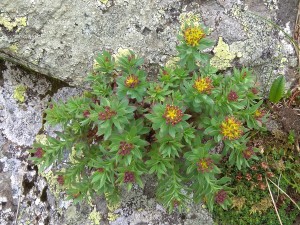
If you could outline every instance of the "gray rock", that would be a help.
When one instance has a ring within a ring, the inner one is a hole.
[[[6,69],[2,72],[4,82],[3,86],[0,86],[0,129],[2,129],[5,136],[10,140],[20,145],[28,146],[32,145],[36,134],[38,133],[42,126],[42,112],[45,102],[41,100],[41,96],[43,96],[51,89],[51,85],[45,78],[36,76],[27,73],[14,66],[10,63],[6,63]]]
[[[266,0],[262,1],[242,0],[235,1],[231,0],[205,0],[199,1],[159,0],[148,1],[144,0],[136,1],[110,0],[106,1],[70,0],[36,1],[24,0],[2,0],[0,4],[1,11],[0,16],[0,57],[11,60],[46,75],[52,76],[76,85],[82,83],[84,77],[91,68],[93,63],[93,58],[101,51],[105,49],[115,52],[121,47],[133,49],[146,59],[146,63],[162,64],[171,56],[175,54],[176,38],[179,28],[178,18],[181,13],[190,11],[202,16],[204,23],[212,29],[212,38],[222,36],[232,52],[239,52],[240,57],[236,59],[236,65],[250,65],[256,68],[259,75],[263,77],[261,81],[266,81],[265,75],[260,75],[264,70],[266,74],[271,70],[276,74],[279,70],[271,66],[267,71],[262,67],[266,65],[278,65],[278,61],[284,58],[286,63],[282,65],[284,69],[296,63],[294,51],[287,53],[284,49],[291,48],[291,44],[283,41],[284,37],[279,34],[278,30],[262,19],[253,15],[253,13],[274,21],[289,31],[293,30],[297,7],[297,0]],[[286,73],[282,67],[279,72]]]

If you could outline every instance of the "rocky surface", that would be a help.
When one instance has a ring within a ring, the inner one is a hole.
[[[1,0],[0,5],[0,57],[16,62],[43,74],[55,77],[73,84],[81,84],[84,77],[91,68],[94,58],[100,51],[105,49],[115,52],[120,48],[130,48],[146,58],[146,62],[150,65],[162,64],[171,56],[175,54],[176,38],[179,27],[179,18],[182,13],[193,12],[201,16],[205,24],[212,29],[212,38],[223,37],[224,43],[229,45],[232,57],[236,65],[250,65],[256,69],[258,75],[267,83],[269,74],[286,73],[289,66],[296,66],[295,54],[292,46],[286,39],[284,34],[269,23],[266,19],[272,20],[283,28],[291,36],[297,12],[297,0],[199,0],[195,1],[185,0],[133,0],[129,1],[119,0],[55,0],[51,1],[21,0]],[[216,61],[221,65],[226,54],[225,50]],[[219,66],[224,69],[224,64]]]

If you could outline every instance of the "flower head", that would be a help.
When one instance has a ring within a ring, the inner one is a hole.
[[[238,96],[236,92],[231,90],[229,94],[227,96],[228,101],[237,101],[239,96]]]
[[[267,163],[268,162],[261,162],[261,168],[265,170],[267,170],[269,167]]]
[[[57,178],[57,182],[61,185],[65,184],[64,183],[64,179],[63,175],[59,175]]]
[[[106,120],[110,119],[117,114],[115,111],[111,110],[111,108],[107,106],[106,105],[105,110],[104,112],[100,112],[98,116],[99,118],[99,120]]]
[[[251,173],[250,175],[248,172],[245,176],[245,179],[249,181],[252,179]]]
[[[100,173],[103,173],[104,172],[104,168],[99,168],[96,170]]]
[[[225,121],[222,122],[221,127],[221,132],[223,135],[225,139],[234,140],[240,138],[243,132],[242,130],[242,126],[241,122],[234,117],[232,116],[225,118]]]
[[[213,168],[213,162],[211,158],[204,158],[200,159],[197,163],[197,167],[198,166],[197,170],[203,172],[203,173],[206,172],[210,172]]]
[[[225,203],[224,202],[227,198],[227,192],[225,190],[221,190],[218,192],[217,193],[215,197],[215,202],[219,204]]]
[[[259,93],[257,92],[259,92],[257,88],[253,87],[252,89],[251,87],[251,92],[255,95]]]
[[[199,93],[203,93],[210,94],[212,87],[213,89],[212,81],[211,79],[207,77],[203,78],[200,78],[200,77],[196,79],[193,86]]]
[[[135,181],[135,177],[133,172],[127,171],[126,170],[124,177],[124,182],[127,183],[131,183]]]
[[[262,179],[262,174],[256,174],[256,178],[258,181],[262,181],[263,177]]]
[[[250,168],[252,169],[250,170],[257,171],[258,170],[257,166],[252,165]]]
[[[138,77],[132,74],[128,76],[125,81],[125,86],[129,88],[134,88],[139,84],[139,80]]]
[[[183,114],[179,107],[172,105],[167,105],[164,113],[163,116],[166,120],[167,124],[171,124],[174,125],[178,123],[182,120]]]
[[[175,208],[179,206],[180,205],[180,201],[179,201],[175,199],[173,201],[173,207]]]
[[[90,111],[89,110],[85,110],[83,113],[83,117],[88,118],[90,115]]]
[[[266,172],[267,177],[270,178],[274,177],[274,174],[271,172]]]
[[[119,150],[118,154],[121,155],[128,155],[134,147],[134,145],[133,144],[122,141],[120,143]]]
[[[205,34],[203,30],[199,27],[188,27],[183,31],[184,35],[184,38],[187,44],[194,47],[198,45],[200,40],[205,37]]]
[[[38,158],[42,158],[45,152],[44,151],[42,148],[37,148],[35,154],[34,152],[34,156]]]
[[[245,159],[249,159],[255,154],[252,147],[248,147],[247,149],[243,151],[243,155]]]
[[[257,109],[254,113],[254,117],[257,119],[261,119],[265,114],[266,113],[262,110]]]
[[[267,186],[264,182],[263,183],[262,181],[258,183],[258,188],[262,190],[265,190]]]
[[[236,175],[236,178],[239,182],[242,178],[242,175],[243,174],[239,173]]]

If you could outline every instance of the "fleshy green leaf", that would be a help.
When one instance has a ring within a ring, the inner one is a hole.
[[[273,81],[270,91],[269,96],[270,101],[274,103],[275,103],[279,102],[282,97],[283,97],[284,93],[285,81],[285,77],[282,75],[281,75]]]

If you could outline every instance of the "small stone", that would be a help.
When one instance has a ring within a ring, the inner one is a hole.
[[[8,201],[7,198],[8,197],[0,197],[0,202],[2,203],[6,203]]]

